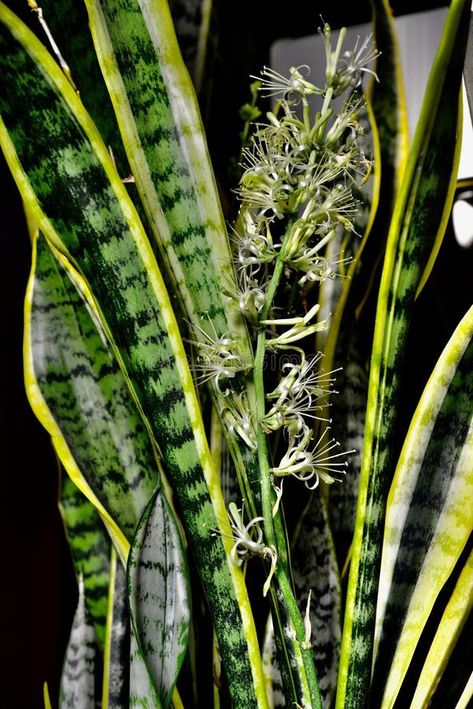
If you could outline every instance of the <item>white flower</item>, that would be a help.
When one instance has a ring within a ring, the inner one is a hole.
[[[212,337],[200,327],[194,326],[204,337],[205,341],[191,342],[198,350],[198,357],[192,368],[196,375],[198,385],[212,380],[219,393],[225,394],[227,385],[238,373],[248,373],[253,365],[248,360],[239,350],[238,340],[230,334],[225,334],[220,337]]]
[[[320,479],[329,484],[339,480],[339,476],[344,473],[349,462],[339,459],[355,452],[354,450],[332,453],[341,445],[334,438],[323,441],[330,428],[326,428],[313,449],[309,450],[307,445],[311,442],[312,434],[307,426],[302,436],[298,437],[290,435],[288,449],[277,467],[272,468],[271,471],[276,477],[292,476],[305,483],[306,487],[311,490],[317,487]]]
[[[235,542],[232,548],[230,556],[232,561],[235,565],[240,566],[252,556],[259,556],[265,559],[270,559],[271,563],[270,571],[263,588],[263,595],[266,596],[273,575],[276,567],[277,559],[277,553],[273,546],[269,547],[264,544],[263,537],[263,531],[259,523],[264,521],[264,517],[257,517],[251,520],[245,525],[243,518],[243,510],[239,510],[232,501],[229,505],[229,514],[233,535]]]
[[[360,45],[360,37],[358,36],[353,50],[345,51],[342,59],[339,64],[339,70],[342,75],[350,78],[349,85],[356,87],[360,85],[362,80],[362,74],[367,73],[371,75],[377,80],[379,80],[374,70],[368,68],[368,65],[375,61],[380,54],[372,43],[372,34],[369,34]]]
[[[267,343],[267,347],[271,349],[281,347],[285,347],[318,331],[325,329],[326,325],[326,320],[317,323],[308,325],[320,308],[320,304],[316,304],[302,317],[297,317],[284,319],[262,320],[259,324],[268,325],[292,325],[292,327],[276,337],[268,338]]]
[[[228,389],[225,393],[222,403],[220,413],[230,435],[235,433],[240,436],[247,446],[254,450],[257,448],[256,434],[252,416],[245,392],[238,393]]]
[[[303,70],[307,77],[311,69],[306,65],[299,66],[290,68],[290,76],[286,77],[265,66],[261,72],[261,77],[250,77],[259,79],[261,85],[259,89],[265,97],[281,97],[291,102],[296,101],[298,97],[305,97],[315,94],[321,94],[322,90],[318,88],[307,80],[302,72]]]

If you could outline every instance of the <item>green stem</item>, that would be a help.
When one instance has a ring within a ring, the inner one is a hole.
[[[309,699],[311,708],[318,709],[322,707],[312,652],[306,641],[303,623],[286,569],[286,565],[280,562],[279,549],[280,545],[273,516],[273,501],[274,495],[272,481],[269,450],[267,437],[261,426],[257,427],[257,438],[261,488],[261,501],[266,543],[275,549],[278,555],[275,576],[279,590],[276,597],[283,608],[283,614],[288,618],[295,636],[293,647],[294,660],[302,661],[303,671],[299,673],[298,684],[302,697]],[[265,415],[264,363],[266,344],[266,335],[264,327],[258,334],[256,353],[254,363],[254,380],[256,400],[257,420],[261,421]],[[274,271],[267,290],[265,305],[260,320],[267,320],[284,268],[284,259],[294,219],[287,226],[286,233],[274,267]],[[308,706],[305,701],[302,706]]]

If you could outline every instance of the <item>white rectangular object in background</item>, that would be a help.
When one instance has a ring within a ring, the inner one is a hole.
[[[440,39],[443,25],[447,12],[447,7],[434,10],[402,16],[395,19],[402,68],[404,77],[410,134],[412,138],[419,115],[426,85],[432,64]],[[325,51],[324,42],[319,34],[295,39],[280,39],[272,45],[270,55],[271,68],[287,76],[291,66],[309,65],[311,71],[310,80],[317,85],[323,85],[325,68]],[[464,90],[464,113],[462,147],[458,178],[473,177],[473,127],[467,100]],[[350,49],[354,46],[358,36],[363,40],[371,31],[370,23],[349,27],[344,47]],[[333,31],[334,44],[338,36],[338,31]]]

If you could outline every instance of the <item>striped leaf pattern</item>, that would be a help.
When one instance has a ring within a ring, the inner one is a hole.
[[[40,4],[43,16],[62,54],[70,69],[74,83],[77,87],[83,103],[93,119],[105,143],[112,152],[118,170],[122,177],[128,176],[129,168],[112,105],[101,72],[95,52],[87,18],[87,13],[84,3],[71,0],[62,0],[59,4],[53,0],[41,0]],[[40,40],[44,41],[44,33],[34,13],[31,13],[29,25]]]
[[[149,437],[130,395],[117,362],[103,338],[75,286],[53,255],[44,237],[40,236],[37,246],[35,270],[32,274],[30,312],[30,352],[35,381],[47,406],[56,420],[78,466],[91,488],[128,539],[132,538],[136,525],[156,485],[158,476],[156,463]]]
[[[473,309],[472,307],[459,326],[442,354],[422,397],[407,436],[393,482],[388,503],[378,599],[378,641],[373,683],[375,695],[385,687],[384,703],[387,707],[392,705],[413,654],[417,642],[438,594],[450,575],[473,529],[473,515],[470,502],[473,496],[473,470],[471,466],[473,450]]]
[[[117,0],[86,0],[97,53],[118,119],[129,161],[169,279],[174,283],[192,328],[192,338],[206,341],[230,334],[237,337],[243,355],[251,363],[251,355],[246,325],[222,293],[234,279],[228,240],[194,93],[180,56],[167,4],[164,0],[129,1]],[[260,510],[260,491],[258,462],[254,452],[233,442],[231,448],[249,507],[254,515]],[[286,553],[282,518],[278,515],[275,521],[281,543],[281,563],[285,563]],[[289,643],[293,633],[290,627],[283,642]],[[220,396],[219,411],[226,407]],[[289,653],[299,654],[294,647]],[[253,398],[250,388],[249,401]]]
[[[330,707],[334,696],[338,667],[341,633],[341,594],[340,581],[333,543],[329,526],[328,511],[320,490],[313,493],[295,532],[292,548],[292,566],[296,596],[302,616],[306,611],[310,591],[311,593],[310,612],[311,638],[320,690],[325,708]]]
[[[126,590],[126,582],[125,571],[122,565],[118,560],[116,553],[112,550],[110,562],[110,586],[108,600],[108,611],[106,631],[106,642],[104,656],[103,681],[102,709],[123,709],[128,705],[129,689],[130,643],[130,629]]]
[[[130,551],[127,570],[127,590],[134,634],[159,697],[164,706],[168,707],[188,643],[190,608],[190,591],[180,535],[162,491],[157,491],[145,511],[137,529]]]
[[[95,668],[97,649],[94,629],[85,604],[85,594],[83,577],[79,576],[78,584],[79,592],[78,603],[68,644],[61,679],[59,709],[95,709]]]
[[[169,277],[174,281],[189,319],[212,336],[233,332],[240,332],[244,343],[247,337],[242,321],[230,309],[225,313],[221,278],[233,279],[231,259],[224,223],[193,88],[182,61],[167,3],[163,0],[86,0],[97,53],[117,116],[133,174]],[[191,335],[198,340],[202,338],[201,332],[195,327]]]
[[[338,347],[338,357],[343,358],[343,370],[337,373],[336,385],[338,393],[331,398],[332,431],[336,440],[340,441],[347,450],[355,450],[347,459],[348,465],[341,484],[331,485],[328,490],[330,524],[340,569],[343,569],[351,544],[354,530],[364,433],[366,404],[368,385],[368,375],[366,366],[362,358],[362,347],[356,326],[349,330],[341,329]]]
[[[199,571],[213,615],[220,648],[234,701],[243,707],[265,704],[261,665],[254,626],[242,574],[231,562],[231,531],[205,437],[202,420],[174,315],[151,249],[105,147],[75,93],[35,39],[6,9],[1,8],[1,17],[11,29],[3,26],[0,36],[1,51],[1,90],[0,110],[4,123],[0,132],[5,154],[24,197],[31,204],[38,222],[48,238],[76,264],[91,290],[95,304],[100,302],[100,315],[147,423],[161,451],[180,506]]]
[[[110,543],[102,521],[96,509],[83,495],[69,477],[63,475],[60,500],[60,508],[64,523],[77,577],[81,577],[84,586],[85,604],[94,628],[97,642],[102,650],[104,649],[107,612],[110,569],[109,565],[110,549]]]
[[[467,6],[464,0],[455,0],[451,5],[443,36],[429,81],[418,127],[402,187],[396,205],[389,237],[378,302],[368,399],[367,422],[352,560],[351,564],[337,706],[365,706],[369,683],[382,529],[384,522],[386,498],[393,467],[392,435],[396,424],[396,405],[400,382],[401,366],[412,304],[442,216],[444,199],[448,193],[450,178],[450,165],[445,166],[445,155],[451,156],[455,143],[461,73],[467,34]]]
[[[163,706],[155,689],[145,661],[137,640],[135,631],[132,625],[131,632],[130,655],[130,684],[129,707],[141,707],[144,709],[162,709]]]

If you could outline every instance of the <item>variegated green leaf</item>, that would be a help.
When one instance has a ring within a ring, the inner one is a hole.
[[[368,373],[361,355],[362,349],[360,339],[355,326],[353,330],[341,331],[338,345],[339,357],[343,357],[343,367],[336,375],[336,388],[338,393],[331,397],[331,406],[330,413],[332,420],[331,426],[335,439],[341,442],[346,450],[355,451],[347,457],[346,472],[340,484],[332,485],[328,488],[330,523],[340,569],[343,569],[351,545],[355,523],[356,507],[358,494],[364,431],[366,402],[368,386]]]
[[[431,700],[453,648],[458,639],[466,619],[471,612],[473,605],[473,553],[470,553],[443,614],[420,675],[412,702],[412,709],[430,704]]]
[[[388,500],[377,609],[376,661],[373,680],[375,696],[384,692],[383,706],[392,706],[406,673],[417,643],[438,595],[451,573],[473,529],[473,515],[471,504],[473,497],[473,469],[471,465],[473,454],[473,306],[460,324],[443,352],[423,393],[404,444]]]
[[[26,306],[28,350],[26,354],[31,365],[31,388],[36,386],[59,426],[66,443],[89,486],[127,538],[131,540],[137,523],[156,486],[158,478],[157,466],[149,437],[127,388],[122,372],[76,288],[49,248],[44,237],[38,240]]]
[[[135,631],[132,625],[131,632],[130,657],[130,684],[129,707],[141,707],[144,709],[162,709],[163,706],[155,689],[141,650],[139,647]]]
[[[180,54],[166,0],[127,1],[119,0],[86,0],[98,58],[114,105],[131,168],[169,278],[175,283],[190,321],[213,337],[228,333],[239,333],[244,344],[247,337],[242,320],[231,310],[225,308],[226,299],[222,292],[223,279],[232,280],[233,273],[225,226],[193,88]],[[206,337],[195,326],[192,335],[199,340]]]
[[[64,523],[77,577],[81,577],[84,585],[85,604],[94,628],[97,641],[103,651],[104,647],[108,600],[110,543],[102,521],[96,509],[84,496],[68,476],[64,476],[61,487],[60,508]]]
[[[80,575],[78,581],[79,594],[78,603],[68,644],[62,672],[59,703],[60,709],[95,709],[95,686],[96,682],[95,671],[97,648],[94,628],[85,604],[84,579]]]
[[[384,521],[387,492],[393,472],[393,450],[392,439],[397,420],[397,401],[401,379],[401,368],[413,301],[441,220],[449,190],[451,161],[446,166],[446,156],[451,157],[457,136],[458,101],[467,30],[465,19],[469,10],[465,0],[454,0],[451,4],[444,31],[428,84],[415,139],[395,208],[387,248],[378,302],[368,397],[367,422],[347,603],[342,650],[340,679],[337,700],[337,707],[363,706],[366,701],[371,667],[377,582],[380,560],[380,542]]]
[[[128,705],[129,691],[130,643],[130,627],[127,600],[125,571],[116,554],[112,548],[110,563],[110,581],[104,657],[103,678],[102,709],[123,709]]]
[[[114,160],[122,177],[128,177],[129,167],[121,139],[116,119],[95,52],[88,22],[87,13],[84,3],[71,0],[62,0],[58,2],[51,0],[41,0],[42,17],[69,68],[74,82],[83,102],[93,119],[105,143],[112,152]],[[43,29],[38,20],[36,13],[32,12],[29,21],[29,25],[40,39],[50,48]]]
[[[188,644],[190,616],[190,590],[181,537],[163,492],[159,491],[153,496],[140,521],[130,551],[127,569],[127,588],[132,624],[137,642],[160,700],[165,707],[169,705],[177,678]]]
[[[75,265],[90,289],[90,297],[112,344],[148,427],[160,449],[179,505],[212,613],[233,701],[243,707],[265,706],[266,702],[257,638],[243,576],[231,561],[231,531],[204,431],[203,423],[180,335],[167,292],[146,236],[106,149],[77,95],[38,42],[5,7],[0,6],[0,17],[4,24],[0,31],[0,97],[0,139],[10,168],[40,227],[50,241]],[[56,434],[53,422],[45,416],[42,422]]]

